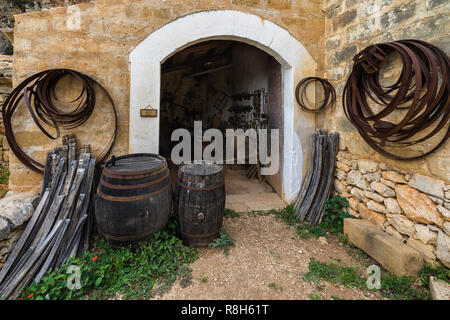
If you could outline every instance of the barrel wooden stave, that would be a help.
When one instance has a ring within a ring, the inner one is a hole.
[[[97,190],[96,201],[96,217],[99,233],[107,238],[111,246],[115,247],[125,245],[135,245],[140,242],[151,239],[155,233],[164,230],[167,226],[171,210],[172,192],[168,168],[164,158],[152,154],[141,154],[137,156],[158,157],[162,164],[153,170],[137,167],[136,171],[127,171],[123,168],[116,172],[109,167],[103,170],[102,176]],[[121,161],[121,156],[114,161]],[[129,162],[133,165],[133,161]]]
[[[204,175],[204,176],[184,172],[180,166],[175,194],[175,215],[177,219],[178,234],[185,244],[197,247],[207,246],[213,240],[219,236],[219,232],[223,222],[223,215],[225,207],[225,189],[223,167],[218,173]]]

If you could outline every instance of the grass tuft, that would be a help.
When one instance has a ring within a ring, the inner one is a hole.
[[[224,232],[220,232],[220,236],[211,243],[208,245],[212,248],[222,248],[225,254],[225,256],[228,256],[230,247],[234,247],[235,245],[235,240],[230,237],[228,233]]]

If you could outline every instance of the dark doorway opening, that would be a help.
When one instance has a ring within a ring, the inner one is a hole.
[[[270,129],[280,129],[280,161],[282,161],[283,122],[281,66],[272,56],[253,46],[241,42],[225,40],[215,40],[202,42],[179,51],[165,61],[161,68],[160,140],[159,145],[161,155],[168,159],[171,169],[172,182],[175,183],[178,167],[170,163],[171,150],[178,142],[171,142],[172,132],[180,127],[189,130],[193,137],[194,121],[202,121],[202,130],[214,128],[222,131],[225,138],[225,129],[245,129],[260,127]],[[258,167],[247,164],[225,165],[225,181],[227,196],[240,195],[276,193],[282,194],[282,163],[277,174],[272,176],[258,176]]]

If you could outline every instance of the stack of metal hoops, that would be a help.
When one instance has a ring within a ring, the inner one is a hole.
[[[95,90],[97,86],[105,95],[110,102],[114,113],[114,131],[110,140],[101,154],[97,156],[97,162],[103,161],[110,149],[114,141],[117,128],[117,118],[115,105],[111,97],[105,88],[100,84],[89,76],[80,72],[68,69],[53,69],[40,72],[26,79],[15,88],[8,97],[3,106],[2,111],[3,118],[7,139],[11,149],[18,159],[29,168],[37,172],[43,172],[45,166],[28,155],[20,148],[15,139],[12,126],[12,116],[23,99],[34,122],[43,133],[51,139],[56,139],[60,137],[60,128],[73,129],[85,123],[91,115],[96,105],[96,97]],[[82,88],[78,97],[71,102],[76,106],[68,112],[63,111],[56,106],[55,88],[57,83],[64,77],[70,75],[77,79],[82,83]],[[57,132],[53,135],[44,128],[44,124],[53,128]]]
[[[450,102],[449,98],[450,80],[450,61],[448,56],[439,48],[423,41],[415,40],[402,40],[369,46],[355,56],[353,69],[344,89],[343,98],[343,105],[345,113],[350,122],[354,125],[362,137],[371,147],[384,156],[400,160],[411,160],[423,157],[436,150],[446,142],[450,134],[449,120],[450,116]],[[403,63],[402,72],[396,82],[391,85],[383,87],[380,83],[380,70],[389,55],[394,52],[398,52]],[[429,151],[420,150],[417,154],[405,156],[405,150],[398,148],[416,145],[430,139],[439,132],[440,142],[435,142]],[[386,120],[387,116],[401,109],[406,109],[402,119],[396,123]],[[372,102],[382,106],[380,111],[374,112],[369,105]],[[392,151],[400,150],[397,154]]]

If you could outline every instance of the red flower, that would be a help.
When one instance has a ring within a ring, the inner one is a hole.
[[[19,300],[22,300],[22,297],[20,297]]]
[[[92,260],[94,263],[97,259],[97,256],[95,256]]]
[[[28,299],[31,299],[33,297],[33,293],[31,293],[28,297]]]

